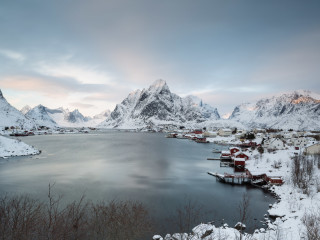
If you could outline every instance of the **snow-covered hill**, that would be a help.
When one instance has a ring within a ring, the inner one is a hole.
[[[2,94],[1,89],[0,91],[0,127],[8,127],[12,126],[19,127],[25,129],[30,129],[34,127],[34,122],[26,117],[18,110],[9,104]]]
[[[249,127],[273,128],[284,129],[297,129],[302,130],[306,129],[311,130],[315,129],[320,130],[320,96],[309,91],[299,90],[274,96],[270,98],[265,98],[253,103],[247,103],[237,106],[229,118],[231,120],[239,122]]]
[[[99,125],[99,127],[104,127],[111,128],[109,127],[124,128],[132,128],[150,125],[169,124],[178,124],[189,125],[200,124],[203,122],[210,120],[215,120],[220,119],[217,109],[205,104],[198,98],[193,96],[189,96],[182,98],[170,91],[169,88],[164,80],[157,80],[148,89],[138,90],[131,93],[119,104],[115,108],[106,121]]]

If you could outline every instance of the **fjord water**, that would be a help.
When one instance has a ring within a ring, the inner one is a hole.
[[[212,152],[212,148],[222,148],[213,144],[198,144],[192,141],[181,139],[166,139],[162,133],[137,133],[129,132],[109,131],[104,133],[90,134],[82,134],[35,136],[23,138],[25,142],[43,151],[39,156],[18,157],[0,160],[0,195],[28,194],[42,200],[46,199],[49,183],[55,183],[54,192],[63,195],[64,202],[79,200],[83,193],[88,200],[96,201],[123,200],[136,200],[145,203],[150,209],[157,223],[156,233],[177,232],[176,227],[169,223],[167,218],[175,213],[177,208],[183,206],[187,199],[202,205],[202,209],[205,216],[201,222],[215,221],[217,226],[226,221],[231,227],[239,220],[239,204],[244,193],[247,193],[250,199],[250,212],[248,224],[249,230],[262,226],[260,222],[267,211],[269,204],[274,202],[273,197],[259,189],[243,186],[234,186],[218,182],[215,178],[207,174],[207,171],[223,173],[232,169],[220,168],[219,161],[208,161],[207,157],[219,157]]]

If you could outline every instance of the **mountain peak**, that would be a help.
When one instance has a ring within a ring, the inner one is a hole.
[[[0,99],[4,98],[1,90],[0,91]]]
[[[149,91],[154,90],[160,90],[164,88],[168,88],[168,87],[165,80],[159,79],[157,80],[149,87]]]
[[[31,107],[29,105],[25,105],[20,111],[21,112],[25,115],[27,112],[31,110]]]

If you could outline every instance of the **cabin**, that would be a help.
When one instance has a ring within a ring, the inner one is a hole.
[[[304,154],[309,155],[315,155],[320,154],[320,144],[318,143],[316,144],[314,144],[309,146],[305,148],[304,153]]]
[[[272,185],[282,185],[283,183],[283,179],[279,176],[266,176],[265,178],[266,182]]]
[[[237,152],[233,155],[235,159],[236,158],[240,158],[246,160],[250,159],[248,158],[250,157],[246,154],[242,152]]]
[[[240,148],[236,147],[230,147],[229,150],[230,150],[230,154],[233,155],[237,152],[240,152],[242,150]]]

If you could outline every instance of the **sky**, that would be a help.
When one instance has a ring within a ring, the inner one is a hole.
[[[33,107],[40,104],[50,108],[65,107],[71,110],[77,109],[85,115],[93,116],[107,109],[111,110],[134,90],[146,88],[159,78],[166,81],[171,91],[181,96],[192,95],[198,96],[206,103],[218,108],[220,114],[230,113],[236,105],[278,93],[302,89],[320,93],[320,1],[272,0],[265,1],[249,0],[238,1],[226,0],[161,0],[54,0],[1,0],[0,7],[0,88],[8,101],[19,109],[26,105]]]

